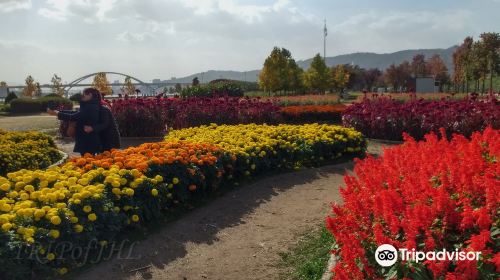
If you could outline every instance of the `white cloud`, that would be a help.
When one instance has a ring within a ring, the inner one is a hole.
[[[38,10],[38,13],[43,16],[53,20],[64,21],[71,17],[82,17],[84,22],[89,23],[111,21],[114,19],[107,16],[118,0],[47,0],[46,5]]]
[[[18,10],[26,10],[31,8],[32,4],[31,0],[0,0],[0,12],[6,13]]]

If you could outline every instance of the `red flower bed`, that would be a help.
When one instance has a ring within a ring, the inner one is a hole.
[[[263,123],[275,123],[280,117],[279,112],[279,108],[271,102],[257,99],[230,97],[206,98],[188,98],[184,99],[174,98],[161,98],[147,99],[143,98],[133,99],[123,99],[117,100],[112,103],[112,111],[117,121],[120,130],[121,136],[127,137],[134,136],[138,137],[155,136],[161,136],[165,134],[167,127],[177,129],[213,123],[222,124]]]
[[[292,106],[282,107],[280,111],[284,119],[289,122],[293,122],[297,123],[306,122],[325,121],[334,122],[341,122],[341,113],[345,110],[347,106],[340,104],[336,104],[334,105],[314,105]]]
[[[387,279],[392,278],[423,279],[497,279],[500,275],[500,163],[500,131],[488,127],[484,132],[473,133],[470,140],[458,134],[449,141],[431,134],[425,136],[425,141],[418,142],[408,137],[403,145],[387,149],[381,158],[368,158],[356,161],[355,176],[345,176],[346,187],[341,190],[344,205],[333,205],[333,215],[327,218],[327,226],[335,238],[337,247],[334,251],[340,258],[333,271],[335,279]],[[375,260],[375,249],[382,244],[390,244],[397,248],[404,248],[427,252],[445,249],[449,251],[481,251],[480,261],[426,261],[418,263],[398,260],[392,267],[380,267]]]
[[[441,100],[437,101],[423,100],[414,100],[406,102],[402,102],[386,98],[380,98],[373,100],[366,99],[348,107],[343,114],[343,122],[345,126],[352,127],[361,132],[367,137],[390,140],[402,140],[403,131],[407,133],[418,140],[423,139],[424,135],[432,131],[437,132],[443,126],[448,137],[453,133],[459,133],[469,137],[475,131],[482,130],[489,125],[495,128],[500,128],[500,106],[496,100],[483,101],[471,100]]]

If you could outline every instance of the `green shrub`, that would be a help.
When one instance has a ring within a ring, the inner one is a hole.
[[[220,82],[205,84],[207,85],[200,85],[184,88],[182,89],[181,96],[185,98],[192,97],[209,97],[225,95],[235,97],[242,97],[244,93],[243,85],[239,82],[229,81],[220,81]]]
[[[25,98],[20,98],[12,100],[10,104],[10,111],[12,114],[35,113],[45,112],[47,109],[49,104],[52,103],[56,107],[60,109],[71,110],[73,106],[72,102],[65,98],[57,96],[47,96],[35,99]]]
[[[9,92],[4,101],[5,104],[7,104],[11,102],[13,100],[18,98],[16,94],[13,92]]]

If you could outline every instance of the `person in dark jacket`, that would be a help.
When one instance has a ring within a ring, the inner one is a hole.
[[[96,132],[87,133],[84,129],[85,126],[94,126],[99,124],[100,100],[100,95],[99,91],[93,88],[86,88],[82,94],[79,111],[55,111],[48,109],[48,113],[52,115],[57,115],[59,120],[72,121],[76,121],[74,152],[77,152],[83,155],[87,153],[96,154],[102,151],[102,143],[100,135]]]
[[[98,124],[92,125],[88,125],[84,126],[84,131],[88,133],[96,132],[100,135],[102,146],[102,151],[109,151],[113,149],[120,149],[121,145],[119,132],[117,123],[110,109],[106,103],[102,101],[102,96],[100,100],[99,114],[100,118]]]

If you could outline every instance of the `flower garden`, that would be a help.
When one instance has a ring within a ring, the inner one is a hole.
[[[146,226],[175,211],[189,208],[199,202],[265,174],[329,164],[366,155],[367,138],[390,140],[405,140],[403,144],[386,150],[382,157],[357,160],[353,175],[345,176],[346,186],[341,191],[345,203],[333,206],[333,212],[327,219],[327,225],[335,240],[333,252],[339,259],[333,270],[336,279],[418,278],[463,279],[477,278],[496,279],[500,276],[499,229],[500,224],[499,173],[500,139],[499,131],[500,107],[496,99],[432,100],[410,100],[405,102],[384,98],[368,99],[349,105],[338,104],[335,98],[316,96],[273,99],[230,96],[201,96],[192,90],[186,94],[189,98],[129,98],[112,101],[111,107],[123,137],[162,137],[164,141],[70,159],[67,163],[46,169],[61,157],[51,137],[35,132],[0,132],[0,228],[0,278],[23,279],[34,274],[43,275],[65,274],[72,269],[85,265],[85,259],[65,257],[60,245],[70,242],[75,246],[84,246],[96,240],[91,252],[113,250],[107,245],[120,239],[128,230]],[[382,268],[374,262],[374,249],[381,243],[424,250],[457,249],[482,251],[484,257],[478,262],[450,262],[398,263],[391,268]]]
[[[175,208],[208,196],[219,189],[235,186],[247,179],[272,170],[298,168],[302,165],[311,166],[343,157],[361,156],[367,145],[361,134],[352,129],[327,124],[291,125],[281,125],[275,126],[250,124],[233,126],[227,125],[219,126],[215,125],[176,130],[170,132],[163,143],[148,143],[135,147],[103,153],[99,155],[76,158],[60,167],[53,167],[47,170],[22,170],[8,173],[6,177],[0,177],[0,221],[2,232],[0,275],[11,278],[22,278],[32,274],[66,273],[69,269],[83,265],[79,259],[57,257],[62,253],[55,250],[58,244],[69,241],[84,246],[92,240],[98,240],[95,251],[113,241],[128,228],[145,224]],[[20,251],[23,255],[19,258],[14,258]],[[30,248],[25,251],[19,248]]]
[[[341,190],[344,201],[344,205],[334,205],[332,216],[327,218],[327,225],[336,240],[336,248],[332,251],[341,258],[333,270],[337,279],[497,279],[500,275],[500,210],[500,180],[499,176],[500,132],[488,127],[483,133],[475,132],[469,140],[460,135],[455,135],[450,141],[446,139],[444,130],[441,138],[433,134],[426,135],[424,141],[418,142],[407,136],[404,144],[386,150],[382,158],[369,158],[357,162],[354,176],[345,176],[346,187]],[[416,248],[423,251],[454,250],[477,251],[482,253],[479,261],[453,261],[400,262],[389,268],[380,267],[375,261],[375,249],[382,244],[391,244],[398,248]]]

